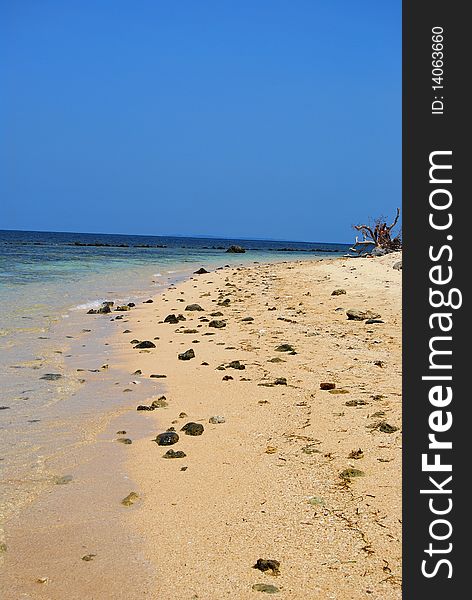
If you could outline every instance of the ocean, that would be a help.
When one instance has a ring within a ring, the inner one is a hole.
[[[100,371],[111,358],[106,339],[111,333],[109,319],[94,319],[85,313],[108,299],[119,303],[142,302],[203,267],[210,270],[226,265],[289,260],[339,257],[348,251],[348,245],[279,241],[70,233],[0,231],[0,298],[2,309],[0,316],[0,464],[1,473],[0,518],[8,519],[50,485],[77,454],[76,450],[90,443],[97,433],[101,416],[122,410],[127,403],[126,394],[116,394],[117,384],[128,385],[129,374],[105,373],[95,381],[94,374]],[[140,385],[141,396],[159,391],[158,384],[148,381]],[[234,244],[246,248],[245,254],[228,254],[225,249]]]

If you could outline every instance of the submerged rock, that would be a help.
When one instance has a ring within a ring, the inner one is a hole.
[[[202,424],[193,422],[189,422],[181,428],[181,431],[184,431],[186,435],[197,436],[202,435],[203,431],[204,433],[204,428]]]
[[[228,253],[245,253],[246,251],[244,248],[238,245],[232,245],[225,251]]]

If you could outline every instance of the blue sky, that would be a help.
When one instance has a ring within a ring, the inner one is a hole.
[[[353,240],[352,224],[379,215],[392,216],[401,201],[401,2],[360,0],[176,0],[67,0],[0,0],[0,194],[1,200],[0,229],[21,229],[148,234],[174,234],[342,242]]]

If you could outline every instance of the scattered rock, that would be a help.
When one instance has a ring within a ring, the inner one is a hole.
[[[178,354],[178,359],[181,360],[189,360],[195,357],[195,353],[193,349],[189,349],[183,353]]]
[[[63,377],[62,374],[52,373],[48,373],[40,377],[41,380],[54,381],[61,379]]]
[[[222,312],[218,311],[210,313],[210,316],[215,317],[217,317],[224,316]]]
[[[238,360],[234,360],[236,361],[232,361],[228,364],[228,368],[231,368],[239,370],[243,370],[247,367]]]
[[[348,456],[348,458],[353,459],[360,459],[364,458],[364,452],[360,448],[356,450],[352,450]]]
[[[56,485],[65,485],[70,483],[73,479],[72,475],[65,475],[61,476],[54,476],[53,480]]]
[[[335,389],[336,385],[335,383],[329,382],[321,382],[320,385],[320,389],[323,390],[331,390]]]
[[[148,340],[144,340],[146,341],[143,341],[134,346],[135,349],[156,348],[156,345],[152,342]]]
[[[202,267],[203,268],[201,268],[194,272],[194,274],[205,274],[209,273],[206,269]]]
[[[346,313],[348,320],[363,321],[369,319],[379,319],[380,315],[371,311],[364,311],[356,309],[347,309]]]
[[[202,435],[203,431],[204,433],[204,428],[202,424],[197,423],[193,422],[189,422],[181,428],[181,431],[184,431],[186,435],[197,436]]]
[[[180,418],[186,418],[188,415],[184,412],[180,412],[179,417]]]
[[[353,407],[367,405],[367,403],[365,400],[359,399],[357,400],[351,400],[346,402],[345,405],[349,407]]]
[[[225,423],[225,418],[226,417],[217,415],[218,416],[213,416],[209,418],[209,423],[214,424],[218,424]]]
[[[179,435],[175,432],[174,428],[170,428],[170,429],[160,434],[158,434],[154,440],[158,445],[162,446],[173,445],[179,441]]]
[[[228,253],[245,253],[246,251],[244,248],[238,245],[232,245],[225,251]]]
[[[117,306],[115,309],[115,311],[122,312],[130,311],[130,307],[127,305],[120,305],[122,306]]]
[[[250,322],[254,321],[254,318],[250,316],[246,317],[245,317],[240,320],[243,322]]]
[[[402,261],[399,261],[395,263],[392,268],[399,271],[402,270]]]
[[[165,395],[161,395],[158,399],[152,401],[151,406],[153,409],[164,408],[168,406]]]
[[[164,323],[177,324],[179,323],[179,319],[174,314],[170,314],[164,318]]]
[[[137,369],[133,374],[134,375],[142,375],[142,371],[141,369]]]
[[[163,458],[167,459],[182,458],[186,457],[186,456],[185,452],[181,451],[182,450],[175,451],[171,449],[170,448],[163,456]]]
[[[223,376],[222,380],[225,381],[233,380],[234,379],[233,377],[229,375],[224,375],[226,376]]]
[[[211,321],[210,321],[208,326],[210,327],[217,328],[222,328],[226,327],[226,322],[222,320],[213,320]]]
[[[384,433],[390,434],[396,432],[399,428],[395,426],[391,425],[384,421],[378,424],[377,427],[378,430]]]
[[[287,385],[287,379],[283,377],[279,378],[276,378],[274,382],[274,385]]]
[[[289,344],[282,344],[275,348],[275,351],[282,352],[295,352],[295,350],[293,346]]]
[[[128,438],[118,438],[116,441],[126,445],[128,445],[132,444],[132,440]]]
[[[257,569],[263,572],[268,572],[273,575],[276,576],[280,574],[280,562],[276,560],[272,559],[263,559],[259,558],[253,568]]]
[[[253,591],[258,591],[273,594],[273,593],[277,593],[280,591],[278,587],[274,585],[270,584],[262,583],[257,583],[252,586]]]
[[[95,556],[96,558],[96,554],[89,554],[82,556],[81,560],[88,562],[88,561],[92,561]]]
[[[365,474],[364,472],[358,469],[354,468],[351,467],[346,469],[341,472],[339,476],[343,479],[347,481],[349,481],[353,478],[364,476]]]
[[[204,311],[204,309],[198,304],[189,304],[191,305],[187,305],[185,308],[186,311]]]
[[[148,377],[153,378],[165,378],[168,376],[161,374],[152,374]]]
[[[367,319],[365,322],[365,324],[383,324],[384,322],[383,320],[377,319]]]
[[[342,295],[346,294],[346,290],[344,289],[336,289],[332,291],[331,295],[334,296]]]
[[[149,299],[143,302],[144,303],[153,303],[153,300],[151,299]]]

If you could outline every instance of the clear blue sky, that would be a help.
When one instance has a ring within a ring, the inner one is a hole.
[[[177,234],[340,242],[353,240],[352,223],[382,214],[392,216],[401,199],[401,0],[136,0],[0,0],[0,229],[22,229],[149,234]]]

